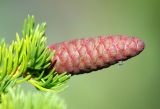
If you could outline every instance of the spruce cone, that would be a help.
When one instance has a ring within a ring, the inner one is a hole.
[[[134,37],[129,37],[120,35],[118,36],[102,36],[95,38],[86,38],[68,41],[63,42],[52,45],[48,47],[52,50],[55,50],[55,55],[53,59],[52,58],[53,65],[56,69],[56,71],[60,74],[64,72],[67,72],[72,75],[85,73],[89,72],[108,67],[120,61],[123,61],[135,56],[139,54],[144,48],[144,43],[143,41],[139,39]]]

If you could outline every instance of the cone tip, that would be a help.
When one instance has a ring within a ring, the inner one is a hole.
[[[139,39],[138,38],[137,46],[137,50],[141,52],[142,51],[144,50],[145,46],[145,44],[143,40]]]

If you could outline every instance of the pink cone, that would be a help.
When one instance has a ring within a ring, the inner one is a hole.
[[[120,61],[123,61],[135,56],[139,54],[144,48],[144,42],[138,38],[125,36],[120,35],[118,36],[102,36],[94,38],[87,38],[79,39],[68,41],[63,42],[51,45],[48,47],[52,50],[56,50],[55,55],[52,60],[53,64],[53,65],[56,69],[56,71],[60,74],[64,72],[67,72],[72,75],[85,73],[89,72],[108,67]]]

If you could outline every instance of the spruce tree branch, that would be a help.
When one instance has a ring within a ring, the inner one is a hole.
[[[4,40],[1,40],[0,45],[0,84],[2,81],[2,84],[7,76],[11,77],[10,78],[10,81],[16,81],[16,84],[23,83],[21,82],[27,81],[39,89],[45,91],[49,91],[55,89],[54,87],[61,86],[71,77],[66,73],[60,75],[56,72],[54,67],[52,66],[51,65],[51,59],[52,59],[54,55],[54,51],[51,51],[46,44],[47,37],[46,39],[45,33],[46,23],[38,24],[35,28],[35,21],[34,16],[28,16],[28,18],[24,20],[24,23],[22,31],[22,38],[20,38],[20,34],[16,33],[16,41],[12,41],[12,43],[8,46]],[[2,89],[5,87],[1,87]]]

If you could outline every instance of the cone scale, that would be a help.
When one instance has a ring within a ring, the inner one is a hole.
[[[53,67],[55,67],[57,72],[60,74],[64,72],[68,72],[70,74],[74,75],[86,73],[108,67],[111,65],[118,63],[120,61],[124,61],[139,54],[144,48],[144,42],[141,40],[135,37],[130,37],[122,35],[118,35],[120,36],[102,36],[90,38],[77,39],[68,41],[66,41],[50,45],[49,47],[50,49],[55,51],[55,55],[52,59]]]

